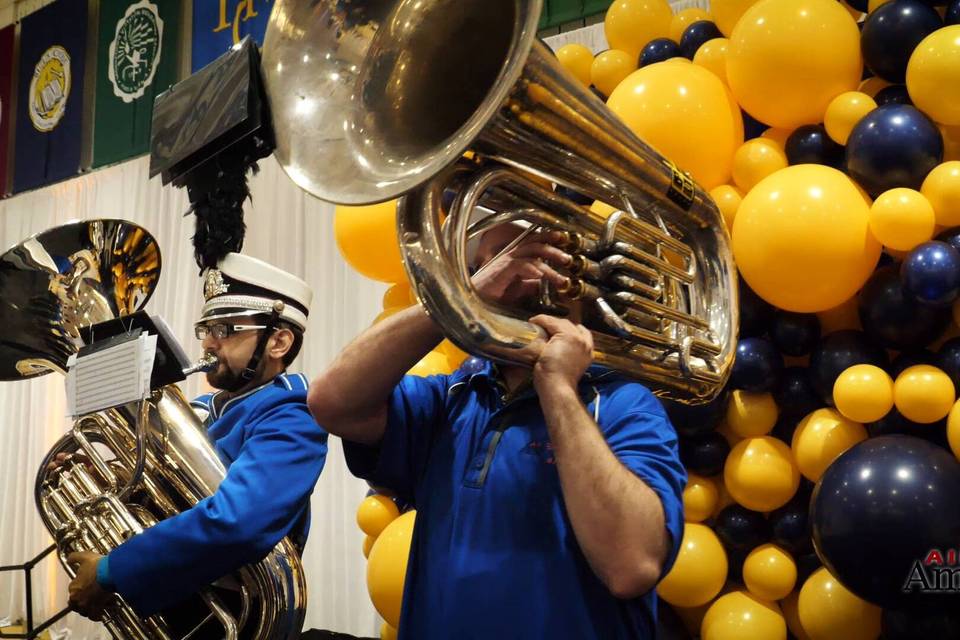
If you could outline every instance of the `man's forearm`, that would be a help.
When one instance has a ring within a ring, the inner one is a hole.
[[[607,444],[598,426],[588,414],[575,390],[560,386],[539,394],[550,435],[566,508],[579,544],[594,571],[614,595],[623,598],[637,597],[652,588],[659,577],[667,546],[663,508],[658,495],[618,460]]]
[[[346,347],[329,368],[312,382],[308,398],[309,408],[319,423],[332,433],[346,439],[372,444],[379,440],[385,427],[386,404],[390,394],[406,372],[443,339],[443,333],[418,305],[387,318],[368,329]]]

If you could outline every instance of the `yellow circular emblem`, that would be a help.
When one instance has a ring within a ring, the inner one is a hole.
[[[64,114],[71,84],[70,56],[62,46],[54,45],[45,51],[36,65],[31,81],[29,95],[29,114],[34,127],[39,131],[46,132],[55,128]]]

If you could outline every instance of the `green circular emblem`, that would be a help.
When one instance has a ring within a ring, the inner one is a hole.
[[[157,7],[147,0],[141,0],[128,8],[124,16],[117,22],[115,36],[109,47],[109,61],[108,76],[113,86],[115,95],[125,102],[130,102],[142,96],[146,88],[151,84],[160,58],[163,23],[159,16]]]

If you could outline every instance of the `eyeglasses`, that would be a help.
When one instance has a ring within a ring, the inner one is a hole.
[[[211,324],[199,324],[195,325],[195,335],[198,340],[202,340],[211,335],[218,340],[223,340],[239,332],[266,329],[266,325],[239,325],[223,323],[215,323]]]

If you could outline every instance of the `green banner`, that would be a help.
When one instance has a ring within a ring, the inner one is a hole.
[[[98,56],[93,142],[93,167],[116,162],[147,152],[149,147],[150,128],[154,98],[176,82],[179,66],[180,44],[181,0],[113,0],[100,3]]]

